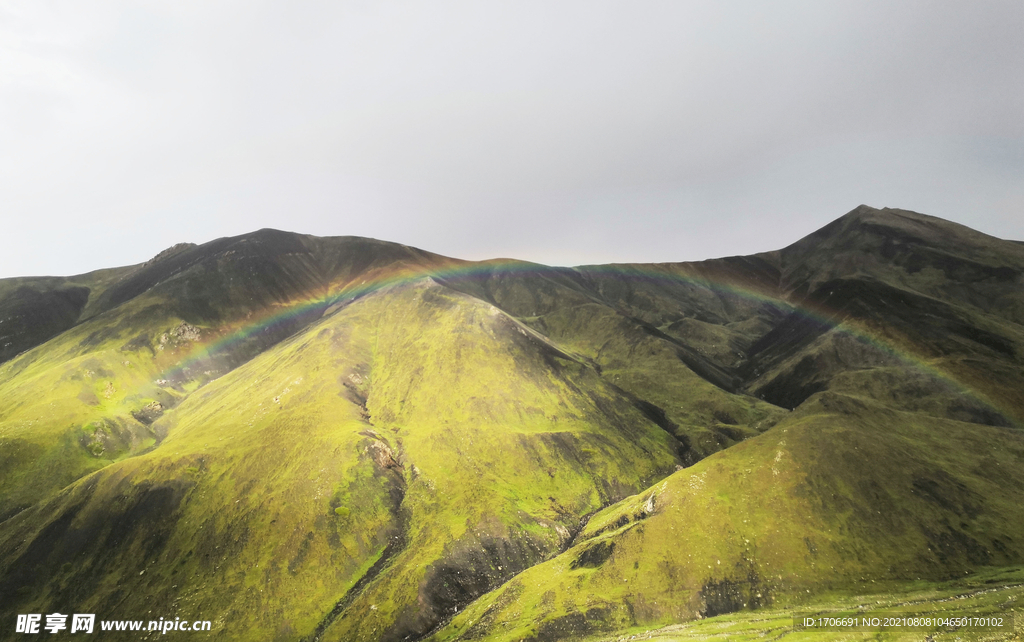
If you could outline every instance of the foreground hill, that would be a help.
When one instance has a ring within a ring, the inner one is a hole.
[[[0,354],[0,567],[0,611],[5,622],[17,613],[96,612],[100,618],[187,617],[214,620],[218,639],[340,640],[569,639],[786,603],[870,583],[951,578],[981,567],[1024,563],[1024,286],[1024,247],[914,212],[861,207],[785,250],[696,263],[555,268],[513,261],[465,262],[394,244],[351,237],[318,238],[268,230],[198,246],[177,245],[146,264],[70,278],[0,280],[0,309],[8,351]]]

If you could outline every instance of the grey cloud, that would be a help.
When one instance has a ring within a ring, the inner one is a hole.
[[[178,240],[201,241],[267,226],[319,234],[357,234],[397,241],[464,258],[511,256],[557,264],[685,260],[779,248],[861,203],[903,207],[949,218],[999,236],[1024,239],[1022,160],[1024,129],[1024,42],[1016,34],[1024,15],[1020,2],[456,3],[111,3],[6,3],[0,18],[0,193],[11,250],[0,257],[0,275],[74,272],[140,261]]]

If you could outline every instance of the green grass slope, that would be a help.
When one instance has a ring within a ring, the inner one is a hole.
[[[0,367],[0,520],[52,495],[83,475],[154,446],[163,436],[150,425],[162,412],[175,406],[199,386],[229,371],[311,323],[354,282],[376,279],[380,273],[426,270],[448,264],[448,259],[399,245],[352,237],[318,238],[261,229],[253,234],[217,240],[200,246],[182,244],[169,249],[145,264],[68,278],[0,280],[0,313],[32,293],[33,314],[14,314],[0,318],[0,334],[12,327],[12,346],[25,349]],[[275,320],[236,340],[221,342],[266,317]],[[60,316],[58,327],[37,323],[39,316]]]
[[[460,613],[434,640],[561,640],[639,626],[650,627],[774,605],[801,604],[814,595],[838,591],[866,591],[919,579],[937,580],[962,575],[980,567],[1020,563],[1024,556],[1024,504],[1024,436],[1020,431],[930,418],[892,410],[862,399],[824,392],[769,431],[712,456],[593,516],[569,551],[529,570]]]
[[[636,409],[632,401],[601,381],[593,370],[491,305],[427,282],[395,294],[419,309],[416,333],[410,333],[408,307],[391,304],[380,315],[371,384],[366,403],[375,431],[392,436],[409,481],[401,510],[409,512],[404,546],[373,581],[351,598],[324,634],[324,639],[402,639],[423,635],[473,598],[565,547],[583,516],[675,469],[675,440]]]
[[[363,298],[189,395],[152,425],[167,437],[151,452],[113,463],[2,523],[1,591],[5,615],[62,604],[125,617],[160,609],[214,619],[223,639],[293,639],[323,632],[325,639],[381,638],[426,633],[463,604],[565,547],[583,516],[638,490],[675,469],[674,440],[592,371],[492,306],[426,281]]]
[[[1024,639],[1024,570],[1020,566],[985,570],[963,578],[940,582],[917,581],[891,584],[887,593],[862,592],[819,596],[803,604],[789,607],[767,607],[754,611],[724,615],[655,629],[637,627],[618,631],[610,636],[587,637],[586,642],[620,642],[627,639],[651,640],[663,642],[685,642],[695,640],[751,642],[767,639],[806,641],[834,640],[847,642],[873,640],[888,642],[952,642],[962,640],[977,640],[1015,642]],[[884,617],[950,620],[947,624],[932,624],[909,630],[890,626],[880,630],[870,630],[866,627],[853,631],[843,629],[819,630],[794,624],[794,616],[833,617],[858,616],[859,622],[868,614],[880,614]],[[975,624],[973,618],[994,618],[1001,620],[1003,627],[994,629]],[[972,618],[970,626],[957,621],[966,617]]]
[[[162,313],[152,300],[148,306],[137,301],[78,326],[0,366],[0,512],[2,519],[55,493],[83,475],[153,446],[160,437],[149,424],[163,409],[175,406],[188,392],[187,388],[161,381],[161,373],[191,352],[193,335],[182,336],[183,321]],[[152,336],[154,348],[136,348],[130,341],[144,335]]]

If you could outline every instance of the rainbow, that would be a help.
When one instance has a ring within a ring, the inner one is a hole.
[[[689,263],[657,264],[615,264],[575,268],[553,267],[510,259],[499,259],[477,262],[444,259],[440,264],[402,264],[367,274],[360,281],[331,286],[326,293],[301,298],[268,309],[258,317],[250,319],[211,342],[197,345],[190,354],[162,374],[159,379],[172,379],[188,373],[213,355],[230,352],[234,348],[262,334],[281,331],[303,319],[309,321],[375,292],[431,278],[443,284],[488,280],[497,276],[546,278],[561,281],[572,280],[579,284],[599,278],[614,281],[638,282],[670,287],[688,287],[708,292],[721,299],[729,298],[759,305],[771,305],[833,331],[838,331],[866,344],[906,366],[945,384],[957,393],[975,401],[1004,417],[1013,418],[1018,413],[1001,408],[985,395],[972,388],[931,361],[862,324],[849,320],[838,320],[836,311],[805,301],[795,303],[763,289],[724,279],[716,280]]]

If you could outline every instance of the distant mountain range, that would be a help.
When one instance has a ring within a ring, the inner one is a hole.
[[[511,260],[467,262],[396,244],[355,237],[316,237],[271,230],[168,249],[147,263],[76,276],[0,279],[0,640],[12,634],[17,613],[96,613],[99,619],[211,619],[216,640],[532,640],[595,639],[752,609],[798,605],[826,596],[960,577],[985,568],[1024,565],[1024,246],[922,214],[863,206],[778,252],[689,263],[627,264],[558,268]]]

